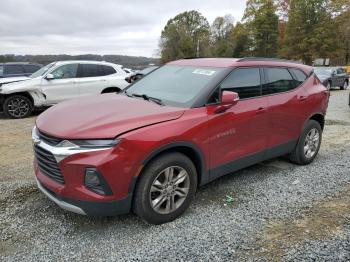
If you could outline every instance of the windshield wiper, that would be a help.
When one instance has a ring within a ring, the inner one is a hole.
[[[132,94],[133,97],[140,97],[147,101],[151,101],[158,104],[159,105],[164,105],[164,104],[161,99],[156,98],[148,96],[149,95],[143,94]]]
[[[126,91],[122,92],[127,96],[129,97],[133,97],[134,96]]]

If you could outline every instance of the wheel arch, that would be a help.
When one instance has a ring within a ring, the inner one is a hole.
[[[101,93],[101,94],[108,93],[117,92],[118,94],[121,90],[120,88],[116,87],[106,87],[108,88],[104,88]]]
[[[13,92],[15,93],[4,94],[0,95],[2,96],[4,100],[8,98],[9,97],[17,95],[21,95],[27,97],[32,103],[34,107],[34,100],[32,96],[31,96],[29,92]]]
[[[153,160],[159,156],[166,153],[173,152],[178,152],[183,154],[189,158],[193,163],[197,171],[198,185],[202,185],[209,182],[209,174],[207,170],[204,155],[203,153],[197,146],[190,142],[186,142],[180,141],[182,142],[174,142],[161,147],[155,150],[146,158],[142,162],[142,167],[140,171],[139,170],[139,175],[135,177],[130,185],[129,189],[129,193],[133,193],[136,186],[140,178],[145,167]]]
[[[323,131],[325,123],[325,117],[324,115],[320,113],[317,113],[313,115],[309,118],[309,120],[313,120],[317,121],[320,125]]]

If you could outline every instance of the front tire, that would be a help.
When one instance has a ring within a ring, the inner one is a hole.
[[[320,125],[317,121],[313,120],[309,120],[305,126],[295,148],[289,157],[290,161],[296,164],[303,165],[310,164],[314,160],[318,153],[321,144],[322,138],[322,129]]]
[[[171,152],[160,156],[153,160],[150,164],[146,166],[137,185],[135,192],[135,196],[133,204],[133,211],[145,221],[151,224],[160,224],[172,221],[181,215],[189,206],[191,201],[195,194],[197,186],[197,174],[195,166],[189,158],[182,154],[177,152]]]
[[[25,96],[21,95],[12,95],[5,99],[3,106],[3,111],[6,116],[10,118],[17,119],[24,118],[30,116],[32,112],[34,107],[33,104],[30,99]]]

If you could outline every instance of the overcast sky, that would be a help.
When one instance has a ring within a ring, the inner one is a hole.
[[[202,13],[210,23],[218,16],[230,14],[238,21],[242,18],[245,6],[245,0],[188,0],[184,1],[154,0],[61,0],[57,1],[43,0],[1,0],[0,9],[0,54],[84,54],[88,53],[95,54],[114,54],[144,56],[157,56],[158,42],[162,30],[168,20],[183,11],[196,10]]]

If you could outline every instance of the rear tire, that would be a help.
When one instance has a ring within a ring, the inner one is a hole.
[[[346,80],[341,88],[341,90],[346,90],[348,87],[348,83]]]
[[[172,152],[161,155],[148,164],[143,172],[135,190],[135,195],[133,205],[133,211],[145,221],[151,224],[160,224],[172,221],[181,215],[189,206],[191,201],[195,194],[197,186],[197,174],[195,166],[189,158],[182,154],[177,152]]]
[[[321,144],[322,138],[322,129],[320,125],[317,121],[313,120],[309,120],[306,124],[303,130],[296,146],[289,156],[290,161],[296,164],[305,165],[310,164],[314,160],[318,153]]]
[[[330,80],[327,84],[326,88],[328,88],[326,89],[330,91],[331,89],[331,85],[332,87]]]
[[[33,104],[30,99],[25,96],[21,95],[13,95],[6,98],[3,105],[3,111],[5,115],[6,116],[10,118],[17,119],[24,118],[30,116],[32,112],[34,107]]]

